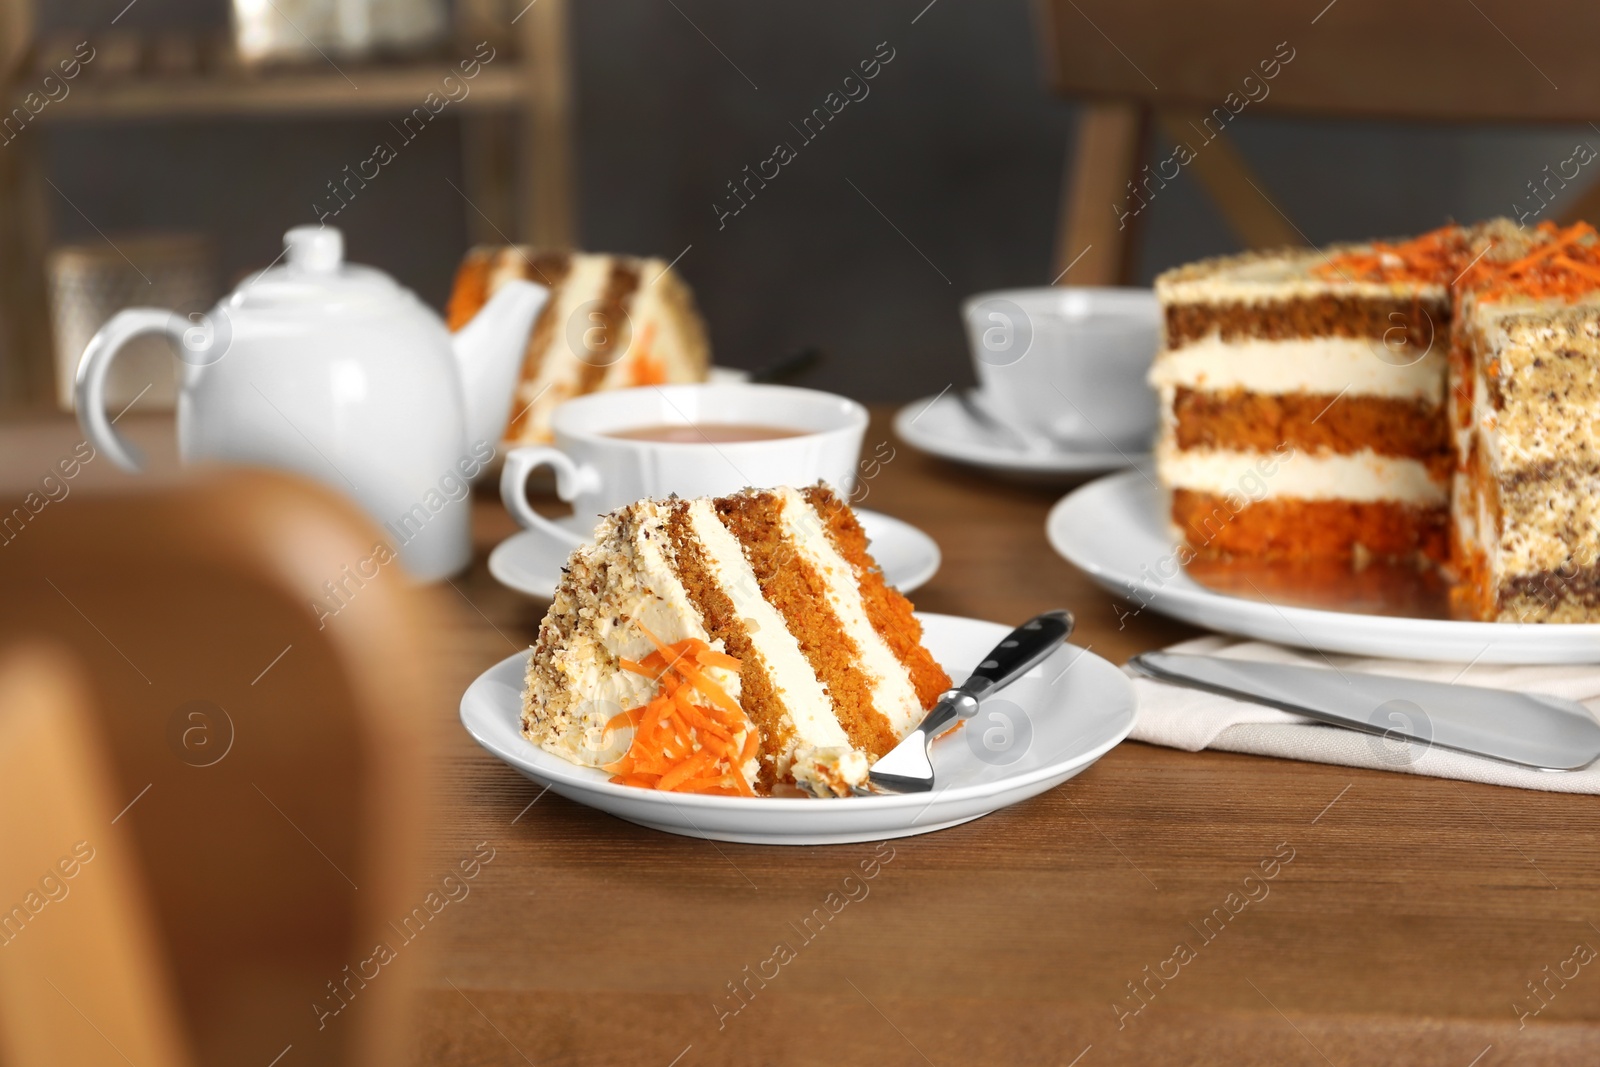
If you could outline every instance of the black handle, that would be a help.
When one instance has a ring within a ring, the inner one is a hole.
[[[1071,633],[1075,624],[1074,616],[1067,610],[1060,609],[1040,614],[1017,628],[995,647],[960,687],[978,697],[1010,683],[1052,654]]]

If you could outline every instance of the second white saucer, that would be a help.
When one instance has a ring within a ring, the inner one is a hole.
[[[1133,466],[1149,458],[1146,450],[1119,449],[1108,443],[1104,447],[1064,448],[1032,452],[973,421],[952,389],[934,397],[925,397],[901,408],[896,415],[893,423],[896,434],[909,445],[921,451],[959,463],[986,468],[1008,474],[1034,477],[1095,474]]]
[[[854,510],[870,542],[870,550],[889,584],[905,594],[927,582],[939,569],[942,553],[933,538],[913,525],[881,513],[859,508]],[[494,547],[488,559],[489,573],[505,586],[545,601],[552,598],[573,547],[555,542],[553,538],[536,530],[523,530]],[[595,519],[574,516],[556,521],[584,537],[591,532]]]

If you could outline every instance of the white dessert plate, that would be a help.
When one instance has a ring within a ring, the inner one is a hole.
[[[870,542],[869,549],[889,584],[906,594],[926,583],[941,567],[941,551],[933,538],[913,525],[884,514],[859,508],[855,512]],[[573,548],[569,545],[556,543],[554,539],[536,530],[524,530],[503,541],[489,553],[489,573],[504,585],[527,595],[547,600],[552,598]],[[573,516],[556,521],[586,538],[592,532],[596,519]]]
[[[973,421],[951,389],[935,397],[925,397],[898,410],[893,423],[896,434],[915,449],[958,463],[985,468],[1016,477],[1039,478],[1100,473],[1132,466],[1150,458],[1146,449],[1120,450],[1113,447],[1074,449],[1063,448],[1035,453]]]
[[[1175,542],[1169,532],[1166,495],[1138,470],[1105,476],[1072,492],[1054,506],[1046,522],[1051,547],[1105,588],[1157,612],[1216,631],[1331,653],[1451,662],[1509,664],[1600,663],[1600,625],[1472,622],[1320,610],[1233,596],[1203,587],[1176,566]]]
[[[605,772],[575,765],[528,742],[520,733],[521,694],[528,653],[508,657],[480,676],[467,690],[461,704],[461,722],[480,745],[530,779],[570,799],[643,826],[685,836],[762,844],[840,844],[916,835],[958,825],[1036,795],[1080,773],[1126,737],[1136,717],[1132,683],[1114,665],[1076,646],[1064,645],[1054,655],[989,701],[962,729],[934,744],[933,759],[938,784],[931,793],[822,799],[773,797],[751,798],[679,794],[611,784]],[[920,613],[926,645],[958,683],[1010,631],[1007,625],[953,616]]]

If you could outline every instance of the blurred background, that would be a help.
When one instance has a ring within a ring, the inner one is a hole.
[[[494,56],[468,99],[445,109],[329,221],[345,230],[350,258],[388,270],[432,305],[443,307],[458,259],[472,242],[519,239],[673,258],[698,295],[719,364],[751,369],[808,345],[828,354],[803,382],[872,401],[902,401],[972,380],[957,305],[978,290],[1049,283],[1072,258],[1060,219],[1084,103],[1053,79],[1052,38],[1132,71],[1158,67],[1136,19],[1114,28],[1115,5],[1061,6],[1057,21],[1025,0],[906,0],[750,6],[725,0],[436,0],[449,24],[407,46],[378,45],[366,57],[287,41],[289,56],[240,73],[231,0],[7,0],[3,43],[15,97],[31,90],[51,60],[87,40],[96,58],[25,126],[0,136],[6,409],[52,405],[57,390],[37,334],[48,289],[35,247],[79,246],[114,263],[122,252],[147,274],[171,260],[203,259],[207,301],[279,254],[282,233],[332,203],[328,185],[364,159],[449,68],[488,40]],[[1513,213],[1537,178],[1599,135],[1590,124],[1380,121],[1348,116],[1239,114],[1225,134],[1271,211],[1257,225],[1311,243],[1413,232],[1457,220]],[[1245,247],[1252,234],[1209,196],[1200,167],[1187,167],[1150,202],[1117,278],[1141,285],[1172,265]],[[1381,4],[1281,4],[1281,26],[1251,20],[1209,29],[1242,55],[1269,57],[1280,40],[1308,55],[1335,20],[1383,14]],[[1482,65],[1557,101],[1544,39],[1513,41],[1490,28],[1516,13],[1502,3],[1457,13],[1481,33]],[[812,142],[802,142],[793,127],[881,47],[894,57]],[[727,185],[788,140],[799,154],[737,215],[718,220]],[[1168,155],[1172,140],[1160,122],[1142,123],[1138,148],[1152,164]],[[306,0],[236,0],[241,10],[295,12]],[[1091,255],[1063,283],[1104,280]],[[203,241],[192,255],[168,240],[139,244],[150,233]],[[1549,213],[1571,215],[1583,193],[1574,185]],[[1450,46],[1437,37],[1400,43],[1418,53]],[[68,283],[94,266],[67,261]],[[1284,67],[1280,89],[1308,68]]]

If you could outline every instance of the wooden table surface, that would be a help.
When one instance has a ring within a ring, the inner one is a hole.
[[[423,1063],[690,1066],[706,1064],[1069,1064],[1202,1063],[1482,1065],[1600,1062],[1600,800],[1213,752],[1192,754],[1129,742],[1049,793],[957,828],[880,845],[788,848],[705,842],[646,830],[545,793],[453,730],[445,758],[443,810],[435,848],[441,870],[481,840],[497,849],[466,902],[441,929],[415,1026]],[[1077,642],[1114,661],[1195,632],[1146,610],[1119,629],[1116,601],[1048,548],[1043,519],[1063,488],[1017,485],[926,458],[894,439],[878,409],[865,450],[893,449],[863,503],[928,530],[944,550],[941,571],[912,598],[922,609],[1010,622],[1062,605],[1078,614]],[[456,584],[472,626],[444,637],[458,689],[495,661],[530,644],[546,606],[497,585],[482,557],[515,527],[496,501],[477,503],[478,559]],[[820,907],[830,921],[801,924]]]

